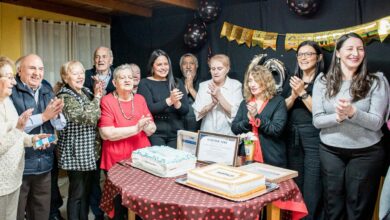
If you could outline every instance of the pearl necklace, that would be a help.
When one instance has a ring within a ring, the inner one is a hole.
[[[120,102],[118,93],[116,91],[113,93],[115,98],[117,99],[120,110],[123,117],[127,120],[132,120],[134,117],[134,97],[132,97],[131,102],[131,116],[127,116],[124,111],[122,107],[121,102]]]

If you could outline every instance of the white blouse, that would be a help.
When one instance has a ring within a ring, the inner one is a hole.
[[[204,131],[222,134],[229,135],[234,135],[231,129],[231,124],[236,114],[240,104],[243,99],[242,92],[242,86],[240,82],[236,80],[227,77],[225,83],[220,89],[221,93],[227,101],[232,107],[231,112],[231,117],[228,117],[225,113],[222,107],[218,104],[210,111],[205,115],[202,121],[201,126],[201,130]],[[209,80],[204,82],[200,83],[199,88],[194,104],[192,105],[197,121],[202,119],[199,114],[205,106],[212,102],[211,94],[210,96],[208,86],[213,80]]]

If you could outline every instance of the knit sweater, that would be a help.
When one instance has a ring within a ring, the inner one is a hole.
[[[19,188],[22,182],[22,178],[24,167],[24,146],[32,146],[32,135],[29,135],[15,128],[19,117],[17,112],[11,100],[7,96],[7,98],[0,102],[0,196],[4,196],[13,192]]]
[[[325,97],[326,91],[326,86],[325,81],[321,79],[324,74],[320,74],[317,78],[314,85],[312,103],[313,123],[315,127],[321,129],[320,136],[321,140],[324,144],[336,147],[348,149],[355,149],[368,147],[378,143],[383,135],[381,129],[386,117],[389,97],[388,90],[388,84],[382,73],[375,73],[379,80],[374,80],[370,89],[366,97],[356,102],[352,102],[352,105],[356,107],[356,112],[352,118],[348,118],[339,124],[336,120],[336,108],[338,100],[341,98],[352,100],[349,90],[352,82],[351,80],[343,80],[340,90],[336,96],[331,98]]]

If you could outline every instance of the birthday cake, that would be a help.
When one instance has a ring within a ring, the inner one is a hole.
[[[196,161],[196,157],[189,153],[184,151],[174,149],[170,147],[166,146],[153,146],[136,150],[132,154],[132,166],[136,167],[145,171],[161,177],[173,177],[182,175],[186,173],[191,169],[195,168]]]
[[[225,197],[236,199],[248,196],[252,194],[260,192],[266,189],[265,181],[265,177],[260,174],[256,174],[240,170],[237,168],[219,164],[213,164],[208,166],[198,168],[190,170],[187,174],[187,184],[196,188],[214,193],[221,195]]]

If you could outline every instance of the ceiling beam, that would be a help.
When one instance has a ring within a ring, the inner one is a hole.
[[[130,14],[146,17],[151,17],[152,15],[152,10],[148,8],[132,4],[119,0],[72,0],[70,1],[75,2],[99,8],[103,8],[107,10],[124,12]]]
[[[189,9],[196,10],[198,9],[198,1],[196,0],[155,0],[159,2],[168,4],[180,7]]]
[[[110,24],[111,20],[110,16],[98,13],[72,7],[68,6],[55,4],[45,1],[41,1],[21,0],[0,0],[0,2],[10,3],[11,4],[23,6],[46,11],[51,11],[51,12],[63,14],[71,16],[83,18],[91,20],[105,23]]]

